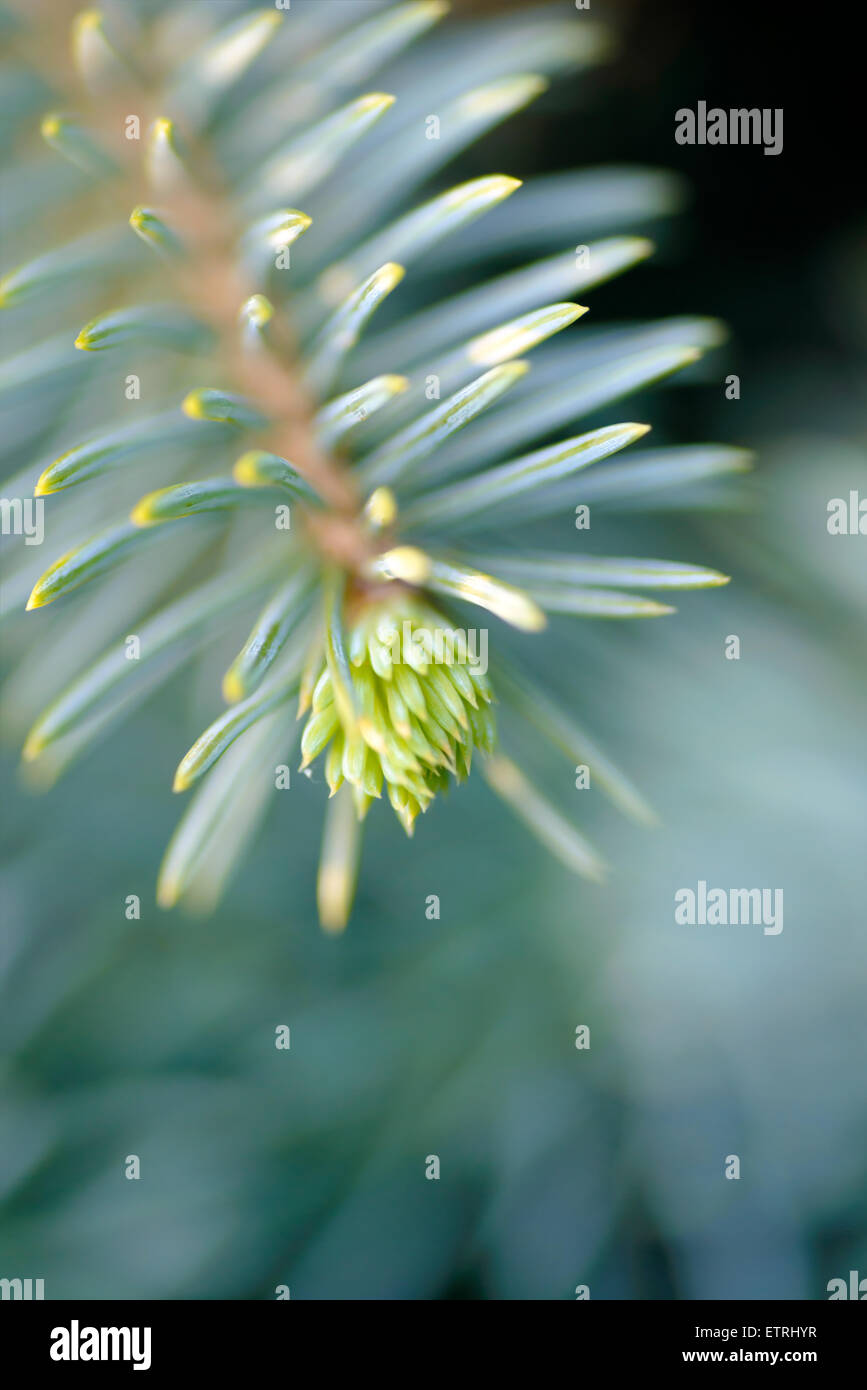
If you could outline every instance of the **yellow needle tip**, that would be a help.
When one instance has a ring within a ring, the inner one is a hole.
[[[238,675],[235,671],[229,670],[224,676],[222,684],[222,690],[223,696],[227,703],[234,704],[241,700],[246,693],[243,684]]]

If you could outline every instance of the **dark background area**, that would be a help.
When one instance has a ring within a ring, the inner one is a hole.
[[[563,120],[565,101],[554,114],[541,105],[525,114],[526,125],[536,124],[534,155],[540,171],[588,164],[625,162],[674,169],[688,181],[693,200],[678,232],[678,253],[653,261],[654,299],[661,314],[715,314],[731,326],[746,389],[767,398],[774,393],[758,388],[791,367],[793,388],[786,398],[786,419],[761,418],[760,426],[808,427],[837,407],[845,422],[855,398],[864,396],[863,356],[856,364],[851,351],[867,344],[864,276],[846,276],[867,246],[864,187],[863,113],[857,107],[863,79],[857,10],[800,3],[711,4],[696,0],[595,0],[587,16],[617,25],[620,50],[611,63],[582,76],[579,109]],[[675,111],[702,101],[721,108],[764,107],[784,109],[784,151],[767,157],[759,147],[677,145],[674,139]],[[709,399],[701,392],[680,394],[685,439],[707,424]],[[627,276],[605,287],[604,308],[612,316],[629,316],[634,306],[634,287]],[[804,365],[819,358],[832,400],[801,390]],[[847,270],[828,264],[839,253]],[[732,419],[724,411],[716,422],[719,429]]]

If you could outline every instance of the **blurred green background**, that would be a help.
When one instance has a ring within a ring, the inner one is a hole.
[[[568,1299],[585,1283],[594,1299],[823,1298],[828,1279],[867,1268],[867,938],[865,922],[867,538],[827,535],[827,500],[867,486],[863,373],[867,334],[865,223],[852,189],[823,168],[806,217],[803,171],[815,168],[816,133],[795,107],[797,70],[767,69],[772,40],[753,27],[753,50],[672,2],[609,7],[625,31],[620,57],[593,77],[559,81],[540,105],[484,140],[447,173],[536,172],[613,162],[669,167],[686,175],[693,203],[660,239],[658,260],[589,296],[594,322],[707,311],[727,319],[734,335],[695,378],[604,417],[653,420],[664,440],[732,442],[758,451],[756,477],[713,492],[709,508],[656,506],[593,518],[592,550],[696,561],[733,575],[728,589],[678,597],[676,616],[636,626],[560,620],[521,649],[652,800],[663,824],[651,831],[621,821],[560,762],[538,770],[546,788],[610,859],[610,882],[590,887],[559,869],[475,778],[428,814],[410,844],[389,815],[371,815],[355,916],[344,939],[324,938],[314,920],[313,887],[324,785],[294,776],[216,913],[206,921],[159,913],[152,896],[156,870],[179,810],[169,788],[175,763],[212,711],[211,683],[238,641],[208,653],[203,671],[178,677],[44,797],[19,788],[12,742],[3,755],[3,931],[0,940],[0,1276],[45,1278],[47,1298],[272,1298],[283,1283],[295,1299]],[[728,105],[787,106],[786,149],[778,160],[753,149],[684,150],[673,142],[673,110],[702,98]],[[713,885],[784,889],[785,929],[676,927],[672,895],[701,878]],[[564,550],[577,542],[569,512],[544,533]],[[3,644],[11,666],[29,637],[17,616]],[[725,400],[723,379],[740,374],[741,400]],[[124,899],[141,895],[141,921],[125,920]],[[126,1155],[141,1157],[141,1180],[124,1179]],[[728,1154],[741,1157],[740,1181],[723,1178]],[[729,634],[741,637],[741,660],[724,659]],[[291,1027],[290,1051],[273,1046],[279,1024]],[[425,897],[440,896],[441,920],[426,919]],[[590,1026],[590,1050],[575,1050],[575,1028]],[[425,1180],[425,1159],[440,1157],[440,1181]]]

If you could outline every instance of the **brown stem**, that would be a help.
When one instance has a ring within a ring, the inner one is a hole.
[[[344,556],[367,554],[368,547],[357,524],[354,542],[348,534],[349,519],[358,515],[359,498],[354,479],[345,464],[319,447],[312,422],[317,404],[304,383],[291,326],[284,314],[269,324],[269,350],[252,353],[244,347],[239,319],[240,306],[259,288],[246,277],[237,252],[239,229],[235,207],[220,175],[203,148],[193,148],[197,182],[157,199],[161,214],[189,248],[190,261],[176,270],[173,279],[176,295],[216,333],[218,359],[229,384],[254,403],[271,422],[260,444],[289,461],[338,514],[333,526],[320,516],[314,529],[319,544]],[[126,139],[123,125],[128,114],[138,114],[143,132],[161,115],[158,96],[143,87],[132,74],[122,90],[83,98],[68,61],[59,51],[57,9],[52,22],[34,32],[35,50],[32,54],[57,92],[82,106],[125,170],[126,177],[112,188],[113,198],[125,218],[142,198],[141,142]]]
[[[207,191],[197,188],[160,200],[169,224],[191,248],[189,268],[179,270],[176,282],[182,298],[197,316],[209,324],[218,338],[218,355],[229,380],[272,421],[262,445],[288,460],[322,497],[341,513],[357,512],[358,496],[347,468],[317,445],[313,422],[316,404],[303,381],[290,328],[285,316],[269,325],[269,349],[256,353],[244,348],[238,315],[242,305],[258,288],[244,276],[236,253],[234,212],[229,197],[213,186]]]

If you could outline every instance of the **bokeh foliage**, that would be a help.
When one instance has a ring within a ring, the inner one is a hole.
[[[154,874],[177,812],[168,789],[179,749],[193,739],[244,627],[203,659],[193,681],[178,676],[43,798],[15,790],[14,749],[4,760],[3,1092],[0,1137],[0,1273],[46,1278],[48,1297],[270,1297],[282,1282],[299,1298],[570,1298],[577,1282],[590,1282],[593,1297],[822,1297],[828,1278],[867,1265],[863,1075],[867,962],[863,911],[865,570],[858,539],[827,536],[825,501],[867,483],[857,412],[839,430],[823,410],[794,436],[785,423],[803,395],[820,400],[831,384],[821,361],[775,378],[772,402],[719,405],[719,378],[761,332],[758,313],[707,379],[645,402],[663,441],[680,442],[697,395],[708,415],[706,435],[760,447],[758,487],[700,498],[716,507],[642,505],[625,514],[599,510],[593,551],[694,557],[736,576],[724,593],[679,597],[677,618],[629,629],[556,619],[538,673],[614,749],[661,814],[657,830],[625,824],[557,762],[533,770],[583,817],[613,867],[606,885],[578,884],[538,849],[476,779],[431,811],[411,846],[385,816],[369,836],[353,929],[337,943],[318,934],[309,895],[323,785],[293,779],[221,907],[208,919],[165,918],[153,902]],[[673,891],[697,881],[784,887],[787,925],[778,939],[751,928],[675,928]],[[555,112],[520,139],[514,127],[494,147],[522,174],[545,154],[534,141],[561,128]],[[630,285],[630,319],[659,314],[651,275]],[[7,435],[7,470],[16,473],[35,438]],[[15,617],[5,644],[12,667],[27,638]],[[725,1154],[741,1155],[742,1181],[722,1180]],[[125,1154],[142,1156],[142,1181],[124,1181]],[[124,920],[126,894],[141,894],[142,922]],[[742,636],[741,662],[723,660],[727,634]],[[556,540],[566,550],[576,539],[567,507]],[[441,1182],[424,1182],[424,1157],[441,1157]],[[276,1025],[292,1027],[291,1051],[274,1050]],[[424,918],[426,894],[441,895],[442,920]],[[591,1051],[574,1050],[575,1026],[591,1026]],[[41,656],[48,682],[59,657],[50,641]],[[527,529],[527,549],[548,543],[552,532]]]

